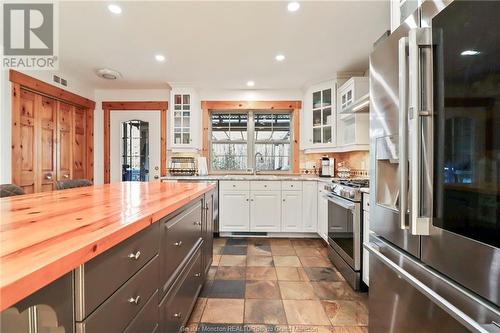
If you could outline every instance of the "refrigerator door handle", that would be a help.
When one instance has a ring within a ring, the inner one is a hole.
[[[432,55],[431,28],[417,28],[410,30],[408,39],[409,55],[409,93],[408,122],[409,150],[410,200],[410,212],[409,227],[412,235],[429,235],[432,218],[432,138],[433,134],[432,125]]]
[[[399,40],[398,49],[399,76],[399,160],[399,205],[400,225],[401,229],[409,229],[407,214],[409,209],[408,204],[408,194],[409,190],[408,171],[408,102],[407,98],[408,86],[408,37],[404,37]]]
[[[398,265],[385,256],[371,243],[364,243],[364,248],[366,249],[373,255],[397,274],[429,299],[452,317],[463,325],[472,332],[481,333],[490,333],[481,324],[477,322],[440,295],[431,288],[423,283]]]

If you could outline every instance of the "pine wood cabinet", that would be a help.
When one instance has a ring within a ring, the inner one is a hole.
[[[92,159],[93,143],[93,109],[86,106],[81,106],[51,97],[24,87],[17,83],[12,83],[12,182],[22,187],[26,193],[49,191],[55,190],[55,180],[76,179],[85,178],[93,180],[93,163]],[[58,89],[49,85],[45,84],[50,87]]]

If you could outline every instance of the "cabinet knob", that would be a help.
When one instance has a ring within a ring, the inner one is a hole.
[[[159,177],[160,176],[156,175],[155,174],[154,179],[159,179]]]
[[[174,313],[173,316],[175,318],[181,318],[182,317],[182,313],[178,312],[180,313]]]
[[[130,253],[128,256],[129,259],[138,260],[141,254],[141,253],[142,252],[138,251],[134,254],[135,253]]]
[[[247,203],[249,200],[247,197],[246,199]]]
[[[197,221],[196,221],[192,224],[200,226],[203,224],[201,222]]]
[[[287,200],[283,199],[281,200],[284,202]]]
[[[201,275],[201,273],[196,273],[195,272],[194,277],[200,277]]]
[[[128,301],[131,304],[136,304],[136,305],[138,304],[140,300],[140,296],[138,295],[139,296],[129,298]]]
[[[255,200],[253,198],[249,200],[253,202]]]
[[[44,177],[48,180],[51,180],[52,179],[52,175],[48,174]]]
[[[69,174],[66,174],[62,177],[66,178],[69,178]]]
[[[174,245],[177,246],[181,246],[182,245],[182,241],[177,241],[179,242],[175,242]]]

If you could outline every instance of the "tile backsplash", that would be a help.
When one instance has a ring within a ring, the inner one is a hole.
[[[320,166],[320,157],[327,156],[331,158],[335,158],[335,172],[337,172],[338,163],[344,161],[351,170],[351,177],[368,177],[369,173],[369,151],[360,151],[340,153],[320,153],[306,154],[301,151],[300,158],[300,172],[303,174],[314,174],[319,172]]]

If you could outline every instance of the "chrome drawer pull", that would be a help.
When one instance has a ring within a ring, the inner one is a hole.
[[[177,241],[179,242],[175,242],[174,245],[177,246],[181,246],[182,245],[182,241]]]
[[[196,273],[195,272],[194,277],[200,277],[201,275],[201,273]]]
[[[138,251],[134,254],[135,253],[130,253],[128,256],[129,259],[138,260],[141,254],[141,253],[142,252]]]
[[[140,296],[136,296],[135,298],[133,297],[129,298],[128,301],[131,304],[136,304],[136,306],[139,302],[140,298]]]
[[[200,225],[200,227],[202,223],[197,221],[196,221],[192,224],[196,225]]]
[[[182,317],[182,313],[174,313],[173,317],[176,318],[181,318]]]

